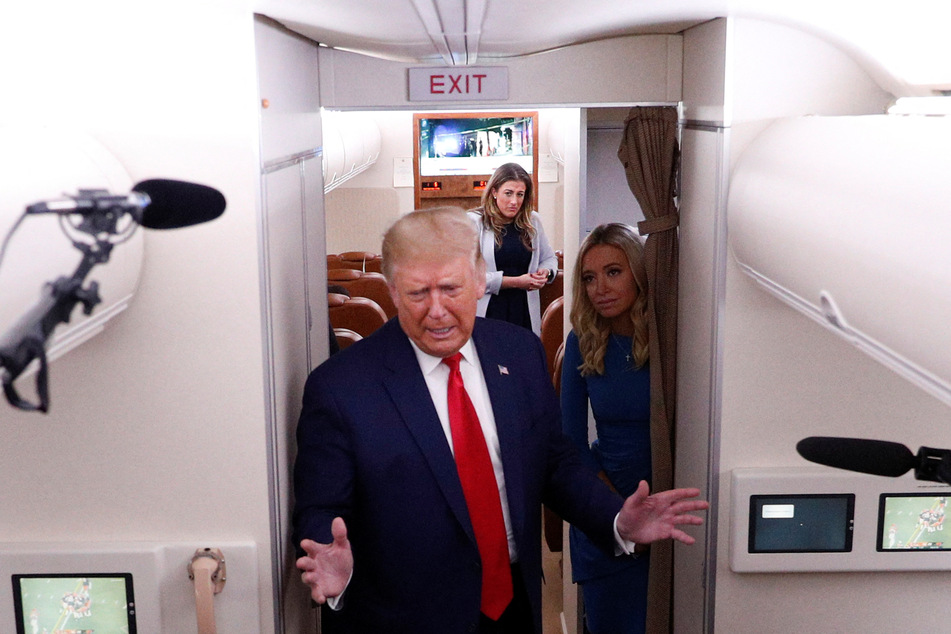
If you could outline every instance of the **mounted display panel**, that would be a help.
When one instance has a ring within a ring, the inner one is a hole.
[[[420,209],[448,205],[455,205],[468,209],[479,206],[483,192],[493,172],[501,165],[511,162],[519,163],[532,177],[535,192],[531,204],[533,209],[537,206],[538,128],[538,112],[414,113],[414,162],[415,208]]]
[[[763,573],[877,571],[951,570],[951,540],[946,540],[944,523],[947,501],[951,496],[951,485],[918,481],[911,475],[889,478],[825,467],[734,468],[731,479],[730,569],[738,573]]]
[[[135,615],[135,605],[131,573],[112,573],[84,572],[72,574],[16,574],[12,576],[16,630],[17,634],[34,634],[38,632],[119,632],[133,634],[137,631]]]
[[[894,493],[880,495],[877,548],[879,552],[894,551],[951,551],[951,539],[947,539],[944,525],[946,508],[948,499],[946,495],[930,493]]]
[[[794,553],[851,552],[852,546],[855,495],[851,494],[796,494],[792,495],[750,495],[748,553]]]

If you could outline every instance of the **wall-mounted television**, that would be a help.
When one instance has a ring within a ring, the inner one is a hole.
[[[414,154],[417,208],[422,203],[439,204],[458,204],[462,206],[475,206],[491,174],[502,164],[513,162],[520,164],[533,178],[537,171],[538,151],[538,112],[414,113]]]
[[[462,175],[480,175],[491,174],[500,165],[510,162],[519,163],[530,174],[535,172],[535,113],[494,114],[446,114],[417,115],[419,170],[421,176]]]

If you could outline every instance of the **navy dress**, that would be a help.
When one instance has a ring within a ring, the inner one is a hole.
[[[581,376],[578,368],[582,362],[577,336],[572,330],[567,338],[562,371],[561,399],[564,431],[583,452],[592,469],[604,470],[619,493],[626,498],[634,492],[641,480],[651,481],[650,411],[649,365],[636,370],[629,359],[632,341],[630,337],[611,335],[605,357],[605,375]],[[573,580],[580,584],[584,600],[587,629],[593,634],[640,633],[645,629],[649,556],[647,552],[636,557],[611,555],[593,545],[581,531],[572,527],[569,535]],[[588,447],[588,405],[590,401],[598,438]]]
[[[503,234],[501,245],[496,245],[495,254],[496,268],[506,277],[516,277],[527,273],[532,260],[532,252],[522,244],[521,234],[514,224],[509,224]],[[531,317],[528,306],[527,290],[506,287],[491,297],[486,310],[486,317],[506,321],[532,330]]]

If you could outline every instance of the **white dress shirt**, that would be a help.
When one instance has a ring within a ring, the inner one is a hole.
[[[500,446],[495,419],[483,373],[474,344],[470,338],[460,350],[462,357],[459,366],[465,388],[476,412],[485,437],[499,491],[511,562],[517,561],[517,550],[513,534],[508,504],[504,473],[502,467]],[[426,354],[411,341],[433,403],[451,451],[453,447],[448,407],[448,383],[450,370],[441,358]]]

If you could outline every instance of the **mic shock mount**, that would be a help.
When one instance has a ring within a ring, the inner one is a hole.
[[[951,450],[945,449],[938,449],[921,446],[916,456],[918,463],[915,467],[914,472],[915,478],[920,480],[940,482],[951,485]]]

